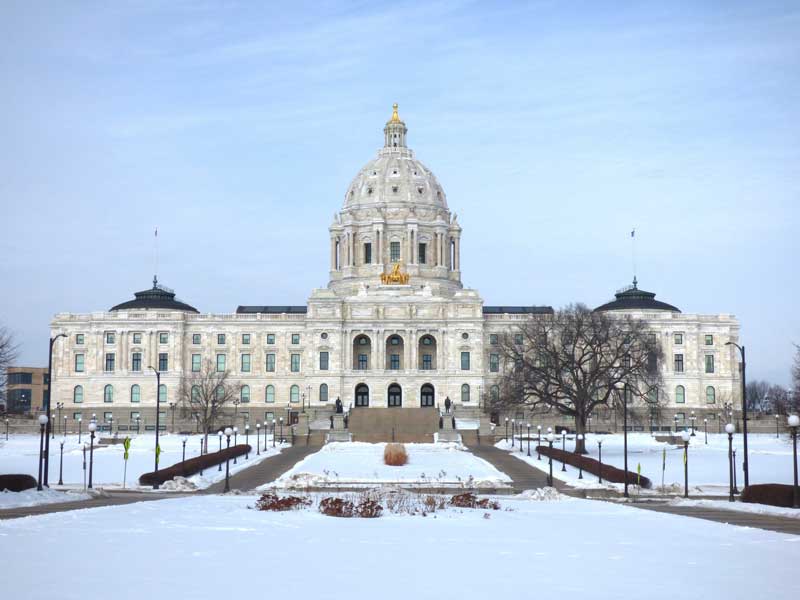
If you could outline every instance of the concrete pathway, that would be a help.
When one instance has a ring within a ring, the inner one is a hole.
[[[547,474],[514,457],[509,452],[487,445],[473,445],[468,448],[472,454],[485,460],[512,479],[512,486],[515,492],[519,493],[526,490],[547,487]],[[554,478],[554,487],[564,493],[571,488],[566,484]],[[560,463],[554,461],[553,465],[554,471],[560,468]],[[543,464],[546,465],[546,458],[542,457]]]
[[[296,445],[282,450],[280,454],[269,458],[252,467],[243,470],[230,477],[230,486],[231,490],[249,491],[266,483],[274,481],[305,457],[320,450],[321,445]],[[225,484],[224,480],[212,485],[201,493],[223,493]]]

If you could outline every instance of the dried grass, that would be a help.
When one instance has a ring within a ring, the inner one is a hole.
[[[395,443],[390,443],[386,445],[384,452],[384,464],[391,466],[402,466],[407,464],[408,458],[407,452],[403,444]]]

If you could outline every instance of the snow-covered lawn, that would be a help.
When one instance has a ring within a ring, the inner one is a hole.
[[[10,436],[8,441],[0,438],[0,473],[30,474],[36,478],[38,466],[39,436],[21,434]],[[58,436],[50,441],[50,485],[55,485],[59,480],[60,442],[65,439],[63,474],[64,486],[72,488],[82,488],[84,481],[82,442],[88,442],[88,437],[84,434],[79,445],[77,435],[69,435],[65,438]],[[95,443],[94,452],[93,481],[95,487],[113,488],[122,487],[124,468],[124,449],[122,444],[106,445],[101,446]],[[126,488],[137,488],[139,475],[154,470],[154,456],[155,438],[154,434],[131,435],[131,445],[127,467]],[[182,435],[162,434],[159,438],[162,451],[159,462],[160,468],[165,468],[182,460]],[[280,452],[280,447],[273,448],[269,443],[267,453],[263,453],[263,436],[261,440],[262,451],[259,457],[255,451],[255,436],[250,436],[250,443],[254,450],[247,461],[242,457],[237,460],[237,464],[230,463],[232,473],[253,465],[262,460]],[[224,465],[221,473],[216,467],[189,478],[190,485],[201,489],[224,477]],[[186,460],[199,456],[201,435],[190,435],[186,445]],[[209,436],[209,448],[213,452],[220,446],[216,436]],[[239,436],[239,442],[244,444],[244,436]],[[87,449],[86,460],[88,469],[89,453]]]
[[[734,511],[739,512],[768,515],[800,519],[800,510],[792,508],[780,507],[762,504],[746,503],[737,501],[731,502],[721,500],[701,499],[694,500],[690,499],[678,498],[669,502],[672,505],[677,506],[694,507]]]
[[[0,491],[0,509],[6,509],[22,507],[28,507],[43,504],[48,504],[86,500],[90,498],[90,494],[72,490],[65,492],[48,489],[44,489],[40,491],[33,489],[20,492],[11,492],[7,490]]]
[[[647,433],[629,433],[628,438],[628,466],[630,471],[636,473],[637,465],[641,465],[641,474],[651,479],[655,491],[659,491],[662,484],[662,466],[666,449],[666,466],[663,479],[667,491],[682,492],[684,481],[683,447],[659,442]],[[698,431],[696,436],[691,438],[689,450],[689,475],[690,493],[728,495],[728,439],[726,434],[709,433],[706,446],[703,431]],[[793,483],[791,440],[784,434],[777,440],[773,434],[749,434],[750,483]],[[622,468],[624,464],[623,434],[603,435],[587,434],[587,450],[593,458],[598,459],[598,440],[602,440],[602,463]],[[561,462],[554,461],[554,477],[575,486],[593,488],[599,487],[596,476],[584,474],[584,480],[578,480],[578,469],[567,465],[567,473],[561,471]],[[527,458],[527,440],[523,441],[523,453],[519,453],[519,440],[513,455],[546,472],[549,466],[545,457],[538,461],[534,450],[536,443],[535,436],[531,443],[531,457]],[[737,484],[740,490],[743,486],[742,455],[743,443],[741,434],[734,434],[734,446],[736,450]],[[566,445],[568,451],[574,450],[575,437],[568,434]],[[510,450],[508,443],[501,441],[496,446]],[[560,435],[554,443],[554,448],[562,448]],[[619,488],[623,484],[604,486]]]
[[[271,513],[248,510],[256,496],[194,496],[0,522],[0,563],[10,576],[3,583],[4,596],[11,598],[56,598],[67,600],[166,598],[218,599],[249,590],[269,598],[424,600],[491,598],[506,597],[618,599],[629,596],[671,600],[682,594],[710,600],[769,596],[771,600],[796,598],[796,566],[800,560],[800,537],[653,512],[610,503],[581,500],[543,501],[498,497],[502,511],[448,509],[426,517],[387,514],[377,519],[338,519],[310,511]],[[46,548],[47,569],[30,557],[40,556]]]
[[[408,463],[403,466],[386,466],[383,461],[385,443],[335,442],[326,445],[318,452],[305,458],[275,482],[278,487],[296,487],[377,483],[414,483],[423,486],[437,486],[444,485],[474,487],[493,487],[510,483],[510,479],[487,462],[472,455],[462,445],[455,443],[423,444],[405,444],[408,455]]]

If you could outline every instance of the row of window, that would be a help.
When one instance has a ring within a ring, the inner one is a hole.
[[[675,389],[675,396],[674,396],[676,404],[682,404],[686,402],[686,394],[685,387],[681,385],[677,385]],[[712,386],[707,386],[705,390],[706,404],[716,404],[716,389]]]
[[[684,341],[684,333],[674,333],[673,340],[675,345],[683,345]],[[710,334],[704,334],[704,344],[707,346],[714,346],[714,336]],[[499,341],[498,334],[490,334],[489,339],[491,345],[497,345]],[[524,339],[522,334],[514,334],[514,344],[522,344]],[[651,334],[651,342],[655,343],[656,339],[655,334]]]
[[[713,374],[715,371],[715,362],[714,355],[706,354],[704,358],[705,373]],[[674,372],[679,373],[684,372],[684,354],[674,354]]]
[[[137,384],[130,386],[129,399],[131,403],[139,403],[141,400],[141,387]],[[104,403],[114,403],[114,385],[108,384],[104,386],[103,397]],[[82,385],[76,385],[73,390],[73,403],[79,404],[84,401],[84,389]],[[158,402],[162,403],[167,401],[167,386],[161,383],[158,390]]]
[[[112,345],[116,343],[116,332],[110,331],[106,331],[104,335],[105,344]],[[159,344],[164,345],[169,343],[169,332],[158,332],[158,336]],[[132,335],[132,344],[142,344],[142,332],[134,332]],[[220,333],[216,335],[216,341],[217,345],[226,345],[227,334]],[[251,334],[244,332],[241,336],[241,345],[251,345]],[[75,345],[85,345],[85,334],[79,333],[75,335]],[[276,334],[269,332],[266,336],[266,343],[273,346],[276,342]],[[192,335],[192,345],[198,345],[202,343],[202,334],[196,333]],[[296,345],[300,344],[300,333],[293,333],[291,336],[291,344]]]

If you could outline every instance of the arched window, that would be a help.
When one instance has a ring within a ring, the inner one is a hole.
[[[161,384],[159,387],[158,394],[158,401],[159,403],[163,403],[167,401],[167,388],[165,384]]]
[[[678,385],[675,390],[675,402],[681,404],[685,403],[685,389],[683,385]]]
[[[462,403],[466,403],[470,401],[470,386],[467,384],[463,384],[461,387],[461,401]]]
[[[140,397],[140,386],[136,384],[131,386],[130,395],[130,399],[131,403],[139,403],[141,398]]]
[[[707,404],[714,404],[715,402],[715,388],[712,386],[707,386],[706,389],[706,400]]]
[[[104,387],[104,402],[107,403],[112,403],[113,401],[113,386],[109,384]]]
[[[324,383],[320,385],[319,392],[319,401],[322,402],[328,402],[328,385]]]
[[[299,402],[300,401],[299,394],[299,386],[295,385],[292,385],[290,389],[290,402],[295,403]]]
[[[73,394],[73,403],[83,403],[83,388],[80,384],[74,387]]]
[[[195,403],[200,402],[201,397],[200,394],[200,390],[199,386],[194,385],[196,386],[192,386],[191,391],[191,402]]]
[[[266,387],[265,396],[265,401],[268,403],[274,403],[275,401],[274,385],[269,385]]]
[[[241,403],[249,403],[250,401],[250,389],[248,385],[243,385],[240,392],[240,397]]]

